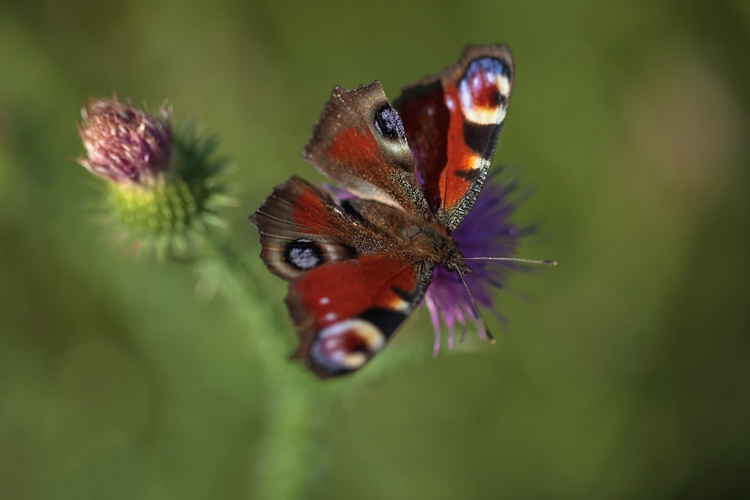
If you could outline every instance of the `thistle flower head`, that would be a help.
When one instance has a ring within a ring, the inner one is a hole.
[[[498,185],[488,179],[473,208],[452,235],[457,245],[457,249],[463,253],[472,271],[463,277],[476,303],[490,310],[504,323],[504,317],[493,308],[493,290],[503,287],[509,272],[520,267],[516,262],[471,259],[479,257],[502,258],[512,257],[517,247],[519,237],[534,232],[534,227],[519,228],[509,220],[517,205],[509,199],[509,194],[517,188],[517,183]],[[433,356],[437,356],[441,342],[441,320],[447,328],[449,349],[453,349],[456,324],[461,327],[463,339],[468,321],[474,323],[480,338],[488,339],[484,324],[477,314],[467,290],[458,274],[438,265],[435,270],[432,281],[426,293],[424,302],[430,314],[435,333]]]
[[[78,131],[87,152],[87,158],[79,158],[78,162],[95,175],[119,183],[140,183],[166,170],[169,162],[172,144],[171,119],[171,110],[163,106],[158,109],[156,114],[151,114],[122,103],[116,97],[112,99],[87,99],[81,111],[83,122],[78,125]]]
[[[107,180],[107,220],[113,225],[120,240],[134,243],[136,247],[145,250],[154,249],[158,257],[186,255],[191,247],[202,243],[208,226],[224,226],[224,221],[218,214],[219,209],[236,203],[225,185],[216,178],[227,166],[225,159],[213,156],[217,143],[212,139],[199,137],[191,126],[181,126],[173,131],[171,121],[171,109],[163,106],[154,114],[121,103],[116,99],[90,99],[86,101],[82,111],[83,121],[78,127],[88,158],[79,158],[78,162],[96,175]]]

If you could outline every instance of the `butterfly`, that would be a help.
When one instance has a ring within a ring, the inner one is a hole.
[[[378,81],[351,90],[335,87],[302,153],[303,158],[344,190],[326,190],[295,176],[276,187],[250,219],[260,232],[261,256],[269,271],[290,282],[286,303],[300,340],[292,357],[302,360],[321,379],[356,372],[379,352],[424,297],[437,264],[462,276],[471,270],[451,235],[472,208],[486,178],[510,100],[514,77],[513,57],[506,45],[474,45],[465,47],[457,63],[402,89],[402,95],[391,105]]]

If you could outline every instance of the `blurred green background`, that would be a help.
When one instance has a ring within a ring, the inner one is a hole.
[[[240,207],[226,214],[249,253],[258,253],[256,232],[246,219],[273,187],[293,174],[319,179],[298,155],[334,84],[349,88],[379,78],[392,100],[403,86],[454,62],[465,43],[508,42],[515,55],[517,74],[513,100],[494,162],[523,169],[524,183],[537,189],[515,220],[542,223],[540,235],[525,242],[519,256],[560,260],[560,267],[513,278],[511,290],[498,294],[498,306],[511,323],[496,345],[407,364],[336,399],[323,420],[306,496],[313,499],[660,498],[750,498],[750,121],[750,4],[745,0],[703,2],[599,1],[321,2],[2,0],[0,4],[0,497],[11,499],[223,499],[256,498],[263,451],[265,398],[256,345],[247,336],[270,334],[246,329],[223,298],[204,303],[195,298],[196,275],[177,265],[162,265],[115,250],[97,222],[101,184],[72,160],[83,150],[74,127],[86,95],[131,97],[134,103],[171,101],[178,119],[192,119],[221,140],[220,149],[237,167],[227,179],[241,185]],[[411,340],[430,352],[432,333],[426,312],[421,310],[373,365],[386,362]],[[271,277],[264,286],[282,308],[285,284]],[[288,319],[282,321],[291,346],[294,338]]]

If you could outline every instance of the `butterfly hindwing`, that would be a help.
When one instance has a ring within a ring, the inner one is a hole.
[[[379,82],[375,82],[349,91],[339,87],[335,87],[303,151],[302,155],[310,164],[360,198],[374,200],[384,204],[398,207],[425,219],[430,217],[427,203],[419,188],[416,177],[416,167],[407,144],[403,126],[399,115],[389,102]]]
[[[408,142],[422,180],[422,186],[430,207],[437,213],[438,220],[451,231],[456,228],[473,206],[488,172],[498,137],[503,125],[513,86],[514,68],[511,53],[505,45],[467,46],[458,62],[440,72],[404,89],[395,106],[401,117]]]
[[[299,334],[299,345],[293,357],[301,359],[321,378],[347,374],[360,368],[384,347],[386,343],[422,298],[432,276],[433,267],[426,263],[410,262],[402,256],[384,253],[360,256],[357,260],[348,260],[322,266],[291,282],[286,302]]]

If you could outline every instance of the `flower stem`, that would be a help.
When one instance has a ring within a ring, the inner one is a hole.
[[[252,496],[257,499],[292,500],[307,497],[309,493],[320,451],[315,439],[331,401],[328,395],[310,375],[288,360],[289,347],[282,333],[288,328],[280,326],[267,295],[258,286],[265,278],[259,265],[254,267],[226,244],[214,244],[209,258],[205,261],[202,271],[210,273],[232,305],[248,326],[249,337],[259,355],[261,376],[265,386],[263,423],[264,434],[257,451],[257,474]]]

